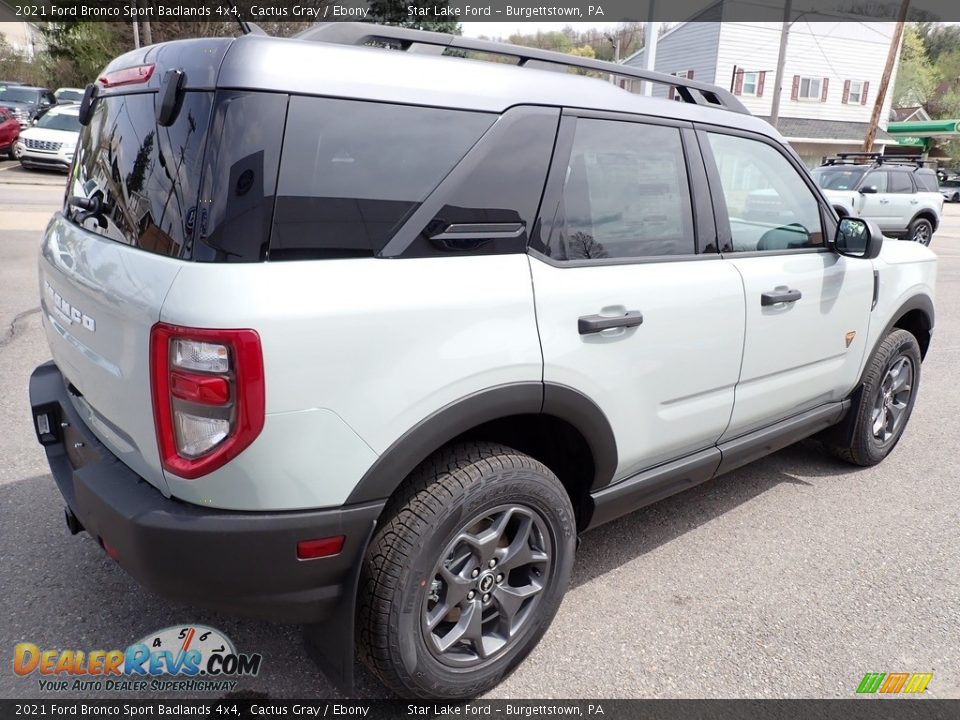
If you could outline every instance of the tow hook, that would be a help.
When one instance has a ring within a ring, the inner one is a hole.
[[[69,507],[64,507],[64,515],[67,528],[71,535],[76,535],[85,529],[79,520]]]

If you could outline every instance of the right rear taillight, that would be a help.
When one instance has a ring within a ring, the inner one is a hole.
[[[164,469],[180,477],[191,479],[204,475],[224,465],[252,443],[262,430],[265,418],[265,395],[262,351],[259,336],[254,330],[199,329],[158,323],[151,329],[151,378],[155,421],[161,460]]]

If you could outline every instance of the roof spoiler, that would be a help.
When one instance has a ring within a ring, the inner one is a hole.
[[[570,67],[606,73],[616,76],[642,80],[674,88],[684,102],[750,114],[741,102],[729,91],[714,85],[662,73],[644,70],[627,65],[574,56],[557,52],[422,30],[357,22],[318,23],[294,37],[301,40],[358,46],[378,44],[406,51],[441,55],[448,49],[471,51],[515,58],[518,66],[552,70]]]

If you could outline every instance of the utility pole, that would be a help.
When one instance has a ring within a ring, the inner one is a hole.
[[[645,25],[645,45],[644,68],[649,71],[654,71],[655,69],[657,46],[660,23],[652,21],[655,15],[656,0],[650,0],[648,20]],[[652,96],[653,92],[653,83],[645,81],[643,83],[642,94],[646,96]]]
[[[879,124],[883,106],[902,37],[910,0],[903,0],[901,5],[897,23],[891,41],[886,62],[883,73],[875,100],[870,122],[863,146],[864,152],[872,152]]]
[[[141,46],[140,39],[139,24],[138,20],[134,19],[132,22],[133,30],[134,48],[138,50]],[[134,18],[137,18],[136,11],[137,7],[136,0],[131,0],[131,4],[133,12]]]
[[[780,104],[784,72],[784,68],[787,48],[789,31],[791,24],[790,17],[792,0],[786,0],[783,18],[773,93],[771,110],[770,123],[774,128],[778,127]]]

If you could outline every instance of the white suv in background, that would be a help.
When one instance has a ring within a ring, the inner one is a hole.
[[[785,139],[725,90],[697,81],[535,49],[371,24],[337,23],[312,27],[293,40],[256,36],[161,43],[113,60],[81,103],[82,132],[65,202],[44,233],[38,267],[43,323],[53,360],[35,369],[30,384],[33,423],[64,501],[69,531],[85,531],[140,583],[168,597],[232,612],[303,623],[325,671],[350,689],[355,653],[396,693],[418,697],[470,697],[492,688],[533,649],[550,624],[569,583],[578,534],[815,434],[830,451],[855,465],[874,465],[891,453],[909,422],[934,324],[935,254],[920,244],[886,242],[872,222],[837,216]],[[598,78],[545,70],[561,66],[628,76],[673,86],[683,103],[636,95]],[[421,52],[392,52],[369,44],[511,56],[520,66]]]
[[[873,221],[885,235],[912,240],[928,246],[939,225],[944,200],[936,174],[932,169],[919,167],[913,162],[887,159],[871,154],[875,161],[868,164],[854,164],[863,154],[841,154],[837,159],[813,171],[812,175],[840,217],[859,217]]]

